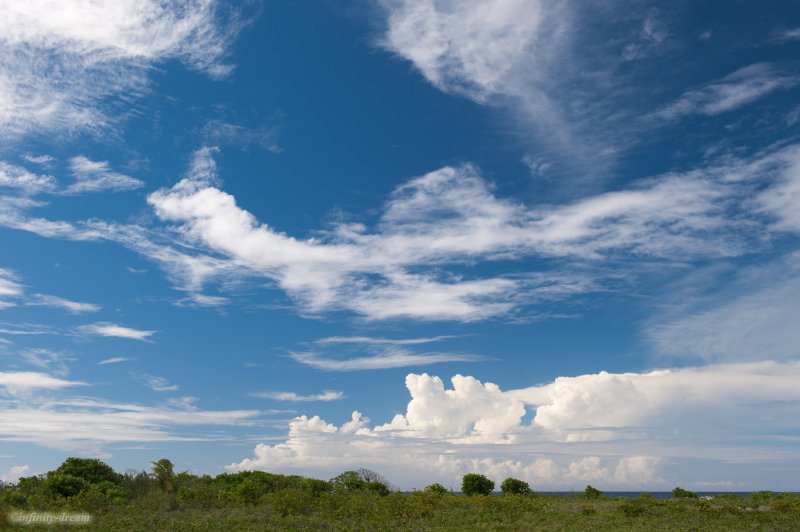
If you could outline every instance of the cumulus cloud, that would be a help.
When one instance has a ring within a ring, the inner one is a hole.
[[[20,478],[27,475],[31,468],[27,465],[16,465],[18,466],[13,466],[4,474],[0,476],[0,481],[4,482],[13,483],[17,482]]]
[[[82,156],[77,156],[70,159],[70,166],[75,182],[68,186],[64,192],[68,194],[77,194],[89,192],[131,190],[144,186],[144,182],[126,175],[112,171],[107,161],[97,162]]]
[[[582,488],[587,481],[620,487],[665,486],[672,481],[662,465],[687,460],[752,460],[756,448],[749,435],[760,433],[760,460],[798,460],[798,452],[784,452],[782,439],[763,439],[765,432],[778,427],[797,427],[797,407],[800,397],[796,384],[800,371],[800,362],[762,362],[615,374],[604,372],[574,377],[559,377],[551,383],[508,392],[468,376],[454,376],[450,390],[437,376],[410,374],[405,381],[411,397],[405,412],[387,423],[370,426],[370,420],[357,411],[341,426],[330,423],[317,416],[300,416],[291,421],[285,442],[256,445],[253,457],[228,466],[231,470],[256,469],[334,473],[348,467],[372,467],[385,473],[399,486],[420,488],[424,483],[446,481],[456,486],[464,472],[481,472],[499,481],[511,475],[543,486]],[[536,410],[532,422],[524,422],[527,407]]]
[[[227,75],[231,67],[221,62],[233,27],[223,28],[220,22],[217,2],[213,0],[192,0],[188,2],[123,0],[88,2],[72,0],[54,3],[44,0],[33,0],[23,3],[7,0],[0,2],[0,9],[4,14],[0,27],[0,137],[6,139],[31,133],[55,132],[64,133],[100,131],[117,118],[113,116],[113,96],[134,97],[146,90],[149,66],[167,59],[178,59],[192,68],[204,71],[215,77]]]
[[[320,393],[303,395],[295,392],[277,391],[268,391],[254,392],[249,395],[259,398],[270,399],[278,401],[297,402],[315,402],[320,401],[325,402],[334,401],[344,398],[344,393],[340,391],[326,390]]]
[[[131,339],[145,341],[149,341],[149,338],[157,331],[140,330],[122,326],[113,323],[102,322],[98,323],[81,326],[76,330],[80,334]]]

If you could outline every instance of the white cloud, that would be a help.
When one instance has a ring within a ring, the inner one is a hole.
[[[58,390],[64,388],[76,386],[82,386],[86,384],[79,381],[70,381],[54,377],[44,373],[36,372],[0,372],[0,384],[6,392],[12,395],[18,395],[38,390]]]
[[[13,165],[0,161],[0,187],[7,187],[19,189],[28,193],[36,193],[54,190],[57,185],[55,178],[49,175],[45,175],[33,173],[22,167]]]
[[[112,323],[103,322],[81,326],[76,330],[80,334],[94,335],[108,337],[113,337],[147,341],[157,331],[140,330],[122,326]]]
[[[408,273],[411,267],[428,266],[434,271],[447,264],[455,266],[481,260],[517,259],[527,256],[594,258],[621,253],[660,257],[722,256],[739,252],[729,241],[735,239],[732,220],[725,219],[722,202],[730,192],[723,183],[676,175],[643,182],[631,190],[607,193],[557,208],[532,209],[494,195],[474,166],[446,167],[414,179],[395,189],[374,232],[359,224],[342,224],[318,238],[298,239],[277,231],[238,206],[232,196],[209,184],[218,178],[204,166],[197,179],[188,176],[173,187],[152,193],[147,199],[162,220],[180,223],[178,235],[190,245],[204,245],[209,251],[226,255],[235,267],[273,279],[310,313],[346,308],[370,319],[412,318],[423,319],[477,320],[508,313],[516,306],[514,296],[534,301],[540,288],[524,280],[509,278],[464,279],[456,274]],[[709,245],[709,233],[726,232],[730,238],[717,238]],[[576,282],[567,279],[567,289]]]
[[[203,70],[214,76],[225,76],[231,69],[220,62],[233,28],[221,29],[217,2],[210,0],[192,0],[188,2],[144,0],[105,0],[90,2],[67,0],[55,3],[44,0],[21,2],[2,0],[0,8],[4,15],[0,24],[0,137],[7,139],[28,133],[89,131],[96,133],[116,118],[109,116],[115,104],[112,96],[135,97],[146,89],[149,66],[170,58],[179,59],[192,68]]]
[[[450,353],[415,353],[399,348],[390,348],[376,355],[342,359],[326,358],[314,353],[290,353],[290,357],[297,362],[310,366],[316,369],[327,371],[351,371],[370,370],[429,365],[439,363],[476,361],[482,359],[473,355],[466,355]]]
[[[88,192],[132,190],[144,186],[144,182],[126,175],[115,172],[109,168],[109,163],[105,161],[99,162],[93,161],[83,156],[78,156],[70,159],[70,166],[75,182],[66,188],[64,192],[68,194],[79,194]]]
[[[27,465],[19,465],[15,466],[12,466],[9,471],[2,475],[0,475],[0,481],[4,482],[13,483],[17,482],[20,478],[26,476],[30,470],[30,467]]]
[[[36,156],[34,155],[28,154],[23,156],[24,159],[29,162],[41,165],[46,165],[56,160],[52,156],[45,154]]]
[[[102,365],[115,364],[129,361],[131,360],[130,358],[122,357],[113,357],[105,359],[97,363],[98,365]]]
[[[314,343],[322,345],[337,344],[358,344],[402,346],[403,345],[416,345],[436,342],[448,339],[454,338],[454,336],[439,336],[424,338],[415,338],[397,339],[377,337],[367,337],[363,336],[347,337],[336,336],[332,337],[327,337],[316,340]]]
[[[775,91],[788,89],[800,83],[800,76],[784,73],[774,65],[766,63],[758,63],[740,69],[721,79],[688,91],[668,106],[655,113],[656,117],[668,120],[674,120],[687,115],[698,114],[712,116],[725,113],[753,102]]]
[[[6,298],[16,298],[23,294],[23,287],[16,280],[16,275],[9,270],[0,268],[0,309],[14,305],[14,303],[3,299]]]
[[[175,391],[179,389],[179,385],[172,384],[165,378],[141,372],[135,372],[130,375],[131,377],[138,382],[154,391],[160,392]]]
[[[279,401],[298,402],[315,402],[319,401],[326,402],[342,399],[345,395],[340,391],[326,390],[320,393],[304,395],[295,392],[275,391],[254,392],[249,395],[259,398],[270,399]]]
[[[644,273],[620,266],[641,258],[662,265],[741,255],[764,240],[758,229],[784,230],[795,224],[791,204],[796,144],[745,159],[721,158],[710,166],[683,173],[670,173],[633,182],[627,188],[599,194],[559,206],[545,205],[527,206],[497,195],[474,166],[446,167],[408,181],[393,192],[373,228],[357,223],[339,223],[311,238],[299,238],[277,231],[238,206],[234,197],[220,189],[212,147],[197,151],[188,176],[171,188],[156,191],[147,198],[160,220],[176,224],[162,231],[96,221],[72,223],[28,217],[25,212],[40,205],[30,200],[0,200],[0,224],[50,237],[118,242],[159,263],[179,289],[190,292],[184,304],[215,306],[224,301],[202,294],[203,285],[213,279],[265,278],[286,292],[303,312],[311,315],[340,310],[351,311],[368,320],[404,319],[473,321],[512,314],[522,307],[601,288],[608,276],[636,278]],[[503,275],[481,276],[471,265],[503,261]],[[526,272],[522,260],[542,257],[541,272]],[[771,228],[764,227],[768,217],[774,218]]]
[[[483,384],[473,377],[457,375],[451,379],[453,389],[446,390],[441,379],[435,376],[410,374],[406,378],[406,386],[412,398],[407,407],[406,415],[396,415],[390,423],[375,427],[375,431],[390,431],[407,437],[453,439],[460,442],[483,442],[500,443],[505,439],[509,430],[519,425],[525,413],[524,405],[518,400],[502,392],[497,385],[490,383]]]
[[[299,416],[290,422],[287,438],[282,443],[256,445],[253,457],[227,467],[232,470],[255,469],[330,474],[352,467],[370,467],[383,472],[398,486],[420,488],[430,482],[445,482],[457,487],[464,472],[483,472],[498,482],[510,475],[528,480],[540,489],[581,488],[589,481],[610,488],[666,488],[678,478],[693,479],[686,464],[698,458],[723,465],[727,462],[796,463],[800,456],[796,450],[787,450],[782,437],[764,436],[774,430],[796,430],[800,389],[795,385],[800,374],[800,363],[764,362],[617,374],[605,373],[559,378],[551,383],[506,393],[492,383],[482,383],[472,377],[454,376],[450,390],[436,376],[410,374],[405,380],[411,396],[405,414],[398,414],[391,422],[370,428],[370,420],[356,410],[349,421],[337,426],[316,416]],[[532,423],[523,423],[527,405],[536,409]],[[677,463],[682,468],[680,476],[674,472]],[[751,437],[758,433],[758,444]]]
[[[41,294],[35,294],[26,304],[36,306],[43,306],[63,309],[74,314],[91,313],[99,311],[102,307],[98,305],[90,303],[80,302],[70,300],[51,295]]]
[[[413,62],[428,81],[441,90],[465,94],[474,99],[483,100],[490,95],[508,91],[507,78],[512,70],[526,60],[535,59],[544,35],[548,35],[552,21],[548,16],[547,3],[533,0],[505,0],[498,2],[479,0],[403,0],[382,2],[387,10],[387,25],[384,46]]]
[[[229,410],[213,411],[203,410],[191,405],[150,406],[128,403],[122,403],[92,398],[78,398],[42,401],[6,402],[0,403],[0,416],[3,420],[0,430],[0,440],[34,443],[43,446],[63,450],[97,450],[108,443],[133,442],[203,441],[219,439],[208,435],[207,426],[250,426],[260,412],[251,410]],[[196,434],[178,432],[177,429],[188,429],[193,427],[207,427]]]
[[[675,294],[676,304],[667,299],[668,306],[646,323],[644,335],[656,354],[663,356],[700,359],[708,361],[785,360],[800,358],[800,309],[797,304],[797,294],[800,289],[800,257],[796,253],[765,266],[742,268],[734,279],[726,285],[713,287],[708,296],[690,299],[681,293]]]
[[[74,358],[63,352],[40,348],[28,349],[24,350],[19,353],[20,358],[30,365],[46,370],[55,375],[62,377],[68,373],[68,362],[74,361]]]
[[[581,433],[585,429],[618,429],[635,426],[644,426],[654,430],[690,426],[694,423],[712,423],[718,427],[725,424],[734,412],[743,413],[745,405],[760,403],[762,408],[775,401],[800,401],[800,393],[795,384],[800,374],[800,362],[793,361],[785,363],[767,362],[716,365],[639,373],[612,374],[605,372],[575,377],[560,377],[550,384],[509,392],[511,396],[537,408],[533,425],[559,434],[561,438],[578,440],[587,434]]]

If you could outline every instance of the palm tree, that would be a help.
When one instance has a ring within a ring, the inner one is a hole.
[[[165,458],[162,458],[156,462],[152,462],[152,476],[164,492],[171,493],[174,491],[174,480],[175,478],[174,467],[171,461]]]

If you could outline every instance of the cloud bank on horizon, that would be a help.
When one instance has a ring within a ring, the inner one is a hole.
[[[466,471],[523,478],[538,487],[577,488],[588,482],[622,488],[694,487],[787,488],[793,480],[767,469],[800,463],[792,442],[800,438],[799,351],[800,160],[798,46],[785,8],[742,6],[711,20],[688,2],[669,6],[620,0],[604,4],[520,0],[379,0],[351,19],[324,5],[311,15],[286,2],[256,13],[218,0],[28,3],[0,2],[0,185],[0,411],[3,479],[46,470],[70,451],[102,456],[123,470],[171,451],[176,462],[201,471],[260,469],[332,476],[345,467],[372,467],[403,488],[422,481],[456,483]],[[315,35],[294,31],[313,20]]]

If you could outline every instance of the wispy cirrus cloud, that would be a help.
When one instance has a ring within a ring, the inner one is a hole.
[[[0,440],[32,443],[40,446],[62,450],[96,451],[111,443],[134,442],[206,441],[221,439],[208,434],[208,427],[219,426],[229,427],[250,426],[259,415],[257,410],[227,410],[213,411],[200,409],[195,405],[175,404],[150,406],[132,403],[117,402],[93,397],[62,397],[39,402],[28,399],[24,401],[0,401],[0,415],[4,421],[0,429]]]
[[[134,98],[147,90],[149,67],[166,59],[178,59],[191,68],[204,71],[214,77],[223,77],[231,71],[231,66],[222,62],[229,39],[236,31],[236,24],[224,23],[219,4],[213,0],[192,0],[188,2],[123,0],[88,2],[69,0],[54,4],[43,0],[32,0],[24,3],[6,1],[2,3],[3,19],[0,24],[0,137],[7,140],[17,136],[49,132],[70,134],[80,132],[99,133],[126,113],[117,113],[121,104],[116,98]]]
[[[57,182],[53,176],[31,172],[25,168],[0,161],[0,188],[4,187],[17,189],[30,194],[52,191],[56,188]]]
[[[667,120],[675,120],[682,117],[695,114],[713,116],[732,111],[776,91],[789,89],[800,84],[800,76],[790,72],[784,71],[775,65],[767,63],[759,63],[744,67],[720,79],[687,91],[675,101],[655,113],[655,117]]]
[[[58,390],[70,387],[79,386],[85,386],[86,383],[79,381],[72,381],[54,377],[46,373],[38,372],[0,372],[0,386],[7,392],[12,395],[24,394],[32,391],[41,390]]]
[[[112,323],[106,322],[101,322],[77,327],[76,333],[95,336],[112,337],[130,339],[144,341],[149,341],[150,337],[154,335],[157,331],[142,330],[126,327]]]
[[[46,236],[82,240],[105,240],[120,243],[159,263],[180,288],[197,296],[210,279],[265,277],[291,296],[301,311],[311,315],[344,309],[370,320],[404,319],[474,321],[510,314],[523,306],[597,290],[604,280],[603,265],[616,276],[642,273],[619,268],[634,258],[667,267],[671,264],[738,256],[765,242],[761,235],[785,229],[792,219],[791,198],[797,145],[789,145],[746,158],[723,157],[705,167],[636,180],[626,187],[560,205],[526,205],[496,194],[475,166],[446,167],[409,180],[390,195],[375,226],[342,222],[312,238],[296,238],[267,225],[239,206],[234,197],[219,188],[213,149],[198,150],[187,177],[174,186],[153,192],[147,199],[160,220],[178,225],[154,229],[95,221],[73,223],[34,218],[25,215],[36,203],[0,203],[0,224]],[[466,264],[504,262],[502,271],[493,275],[464,274]],[[533,257],[540,260],[537,272],[526,271],[525,262]]]
[[[391,345],[396,346],[425,344],[454,338],[454,336],[445,335],[423,338],[396,338],[398,339],[379,337],[355,336],[335,336],[322,338],[314,341],[315,344],[325,345],[334,344],[358,344],[381,345]]]
[[[179,389],[179,386],[171,383],[165,378],[142,372],[134,372],[130,374],[134,380],[154,391],[160,392],[175,391]]]
[[[322,392],[314,394],[300,394],[295,392],[277,391],[266,391],[254,392],[248,395],[254,397],[289,402],[327,402],[334,401],[344,398],[344,393],[340,391],[326,390]]]
[[[62,309],[74,314],[94,313],[100,311],[102,307],[96,304],[76,301],[71,300],[51,295],[41,294],[34,294],[26,304],[32,306],[42,306]]]
[[[104,191],[119,191],[136,189],[144,186],[144,181],[113,171],[108,162],[104,161],[99,162],[93,161],[83,156],[77,156],[70,159],[70,168],[76,181],[64,189],[64,194],[75,194]]]
[[[302,364],[324,371],[351,371],[374,370],[426,365],[451,362],[471,362],[483,360],[483,358],[475,355],[448,353],[417,353],[401,348],[389,348],[377,354],[343,359],[327,357],[314,353],[307,352],[303,353],[295,352],[289,354],[290,358]]]
[[[100,365],[104,365],[115,364],[131,361],[132,359],[125,357],[112,357],[101,360],[96,364]]]

